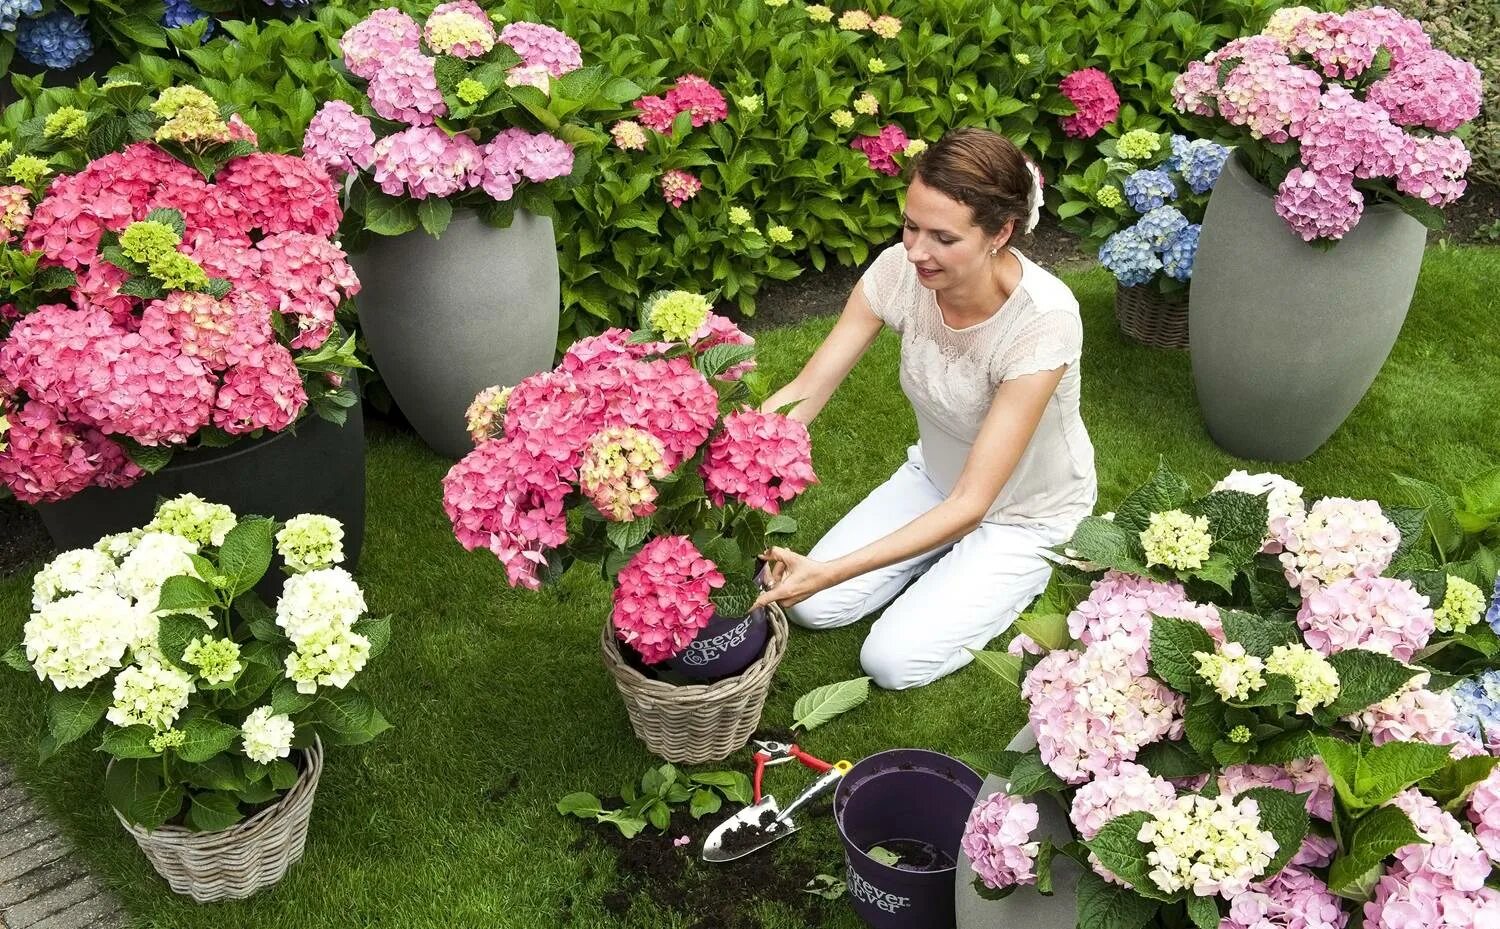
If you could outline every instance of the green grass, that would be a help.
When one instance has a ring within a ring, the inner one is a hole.
[[[369,530],[361,572],[373,610],[397,616],[394,644],[364,679],[397,728],[369,746],[333,750],[324,775],[305,858],[283,884],[244,903],[200,907],[170,893],[119,827],[100,796],[104,757],[78,749],[42,766],[34,760],[44,694],[34,682],[8,675],[0,692],[0,752],[45,800],[143,928],[234,929],[269,926],[514,927],[621,926],[598,902],[618,882],[612,852],[576,839],[591,827],[559,817],[551,807],[559,796],[578,789],[607,793],[651,764],[597,655],[597,636],[609,602],[602,582],[574,573],[559,588],[534,594],[509,590],[493,557],[463,552],[451,537],[437,490],[446,465],[406,435],[377,429],[369,445]],[[1500,249],[1430,250],[1407,326],[1385,370],[1347,424],[1312,459],[1280,468],[1314,493],[1393,496],[1393,469],[1447,485],[1494,463],[1500,333],[1495,318]],[[1110,278],[1098,270],[1068,277],[1086,312],[1085,416],[1097,449],[1104,507],[1149,473],[1160,453],[1200,487],[1246,462],[1233,460],[1210,444],[1195,408],[1188,358],[1126,345],[1112,327]],[[796,504],[802,550],[901,462],[916,427],[896,382],[897,343],[883,336],[814,426],[816,465],[824,481]],[[806,737],[808,748],[825,757],[857,757],[890,746],[924,746],[955,753],[999,747],[1019,725],[1019,711],[979,668],[970,668],[918,692],[875,693],[867,705]],[[796,633],[764,717],[767,725],[785,726],[795,697],[814,686],[857,675],[862,625],[829,633]],[[817,320],[761,334],[762,355],[777,380],[791,376],[827,331],[831,321]],[[840,873],[843,853],[826,817],[777,852],[788,868]],[[0,581],[0,643],[17,639],[28,609],[29,576]],[[624,925],[684,929],[692,921],[639,899]],[[819,925],[851,928],[859,924],[844,903],[825,904]],[[755,909],[767,927],[802,926],[789,910],[766,903]],[[771,782],[788,792],[799,778],[781,768]]]

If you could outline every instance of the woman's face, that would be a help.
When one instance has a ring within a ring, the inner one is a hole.
[[[974,222],[972,209],[923,182],[920,178],[913,178],[907,192],[903,239],[908,259],[915,265],[920,283],[929,289],[944,290],[964,283],[986,272],[992,259],[991,250],[1000,247],[1008,238],[1010,224],[997,235],[988,235]]]

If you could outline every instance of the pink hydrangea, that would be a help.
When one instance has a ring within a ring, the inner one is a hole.
[[[619,120],[610,128],[611,136],[617,148],[628,151],[638,151],[646,149],[647,138],[640,122],[633,120]]]
[[[1297,852],[1288,864],[1294,868],[1319,868],[1329,866],[1338,849],[1338,843],[1333,837],[1320,835],[1315,832],[1308,832]]]
[[[1179,111],[1205,117],[1213,116],[1216,112],[1219,90],[1218,72],[1215,67],[1202,61],[1192,61],[1174,80],[1172,91],[1175,108]]]
[[[664,465],[664,451],[658,439],[638,430],[623,428],[606,428],[593,436],[585,449],[580,465],[580,488],[602,516],[613,521],[628,521],[651,515],[654,511],[658,492],[652,481],[666,477],[669,473]]]
[[[692,124],[695,128],[726,119],[728,114],[727,102],[722,93],[704,78],[691,74],[680,77],[665,96],[665,103],[676,113],[690,111]]]
[[[559,366],[560,370],[576,374],[602,366],[634,360],[647,354],[646,345],[629,343],[630,330],[614,327],[594,336],[586,337],[576,341],[567,349]]]
[[[1396,186],[1401,193],[1420,198],[1435,206],[1444,206],[1458,199],[1466,189],[1465,175],[1471,165],[1471,155],[1461,140],[1455,137],[1433,136],[1412,139],[1410,146],[1404,152],[1405,157],[1397,167]]]
[[[1154,615],[1196,621],[1218,641],[1225,641],[1217,608],[1211,604],[1197,604],[1188,598],[1182,585],[1174,582],[1167,583],[1112,570],[1092,583],[1089,597],[1077,605],[1067,618],[1069,635],[1085,646],[1107,643],[1118,647],[1129,656],[1129,667],[1136,675],[1145,675],[1149,668],[1150,631]]]
[[[1435,49],[1427,49],[1413,55],[1368,89],[1366,99],[1369,104],[1381,107],[1388,112],[1391,120],[1401,126],[1419,126],[1441,132],[1450,132],[1478,116],[1482,105],[1482,84],[1480,71],[1472,64]]]
[[[245,141],[253,145],[258,145],[258,136],[253,128],[242,120],[239,113],[229,115],[227,122],[230,139],[236,141]]]
[[[1488,887],[1467,891],[1459,889],[1444,875],[1424,870],[1419,872],[1388,871],[1376,885],[1372,899],[1364,904],[1364,926],[1368,929],[1490,929],[1500,923],[1500,892]]]
[[[1279,59],[1267,57],[1246,59],[1224,77],[1217,101],[1219,112],[1231,124],[1246,127],[1254,138],[1264,138],[1271,142],[1284,142],[1300,133],[1302,125],[1320,106],[1322,79],[1315,71],[1290,63],[1283,56]]]
[[[1285,523],[1280,540],[1285,550],[1279,556],[1287,581],[1305,597],[1321,586],[1349,577],[1372,578],[1384,573],[1400,543],[1400,531],[1383,513],[1376,501],[1344,498],[1325,498],[1318,501],[1304,514],[1295,515]]]
[[[668,467],[673,468],[696,453],[708,437],[718,418],[718,393],[686,357],[637,361],[618,371],[606,369],[592,376],[602,384],[623,377],[630,391],[624,401],[616,404],[615,413],[623,424],[647,431],[661,440],[665,447]]]
[[[140,332],[147,340],[157,344],[176,344],[183,354],[200,360],[213,371],[223,371],[230,363],[230,350],[237,337],[242,341],[257,330],[235,325],[241,317],[229,300],[219,300],[208,294],[185,292],[172,292],[162,299],[149,302],[140,319]],[[258,343],[270,341],[269,314],[262,305]]]
[[[779,513],[782,503],[792,500],[817,480],[811,461],[811,440],[805,424],[786,416],[747,409],[724,416],[722,429],[709,444],[701,469],[707,494],[715,505],[722,506],[732,497],[754,508],[773,514]]]
[[[1455,745],[1462,739],[1457,727],[1457,710],[1450,691],[1435,692],[1420,684],[1428,679],[1422,674],[1400,691],[1348,718],[1347,722],[1357,731],[1369,734],[1373,743],[1378,746],[1393,741],[1418,741],[1430,744]]]
[[[24,230],[31,216],[30,191],[25,186],[14,185],[0,187],[0,246],[9,243],[16,234]]]
[[[1294,26],[1287,44],[1290,51],[1311,56],[1329,78],[1355,78],[1371,66],[1384,38],[1384,33],[1376,23],[1361,16],[1332,13],[1321,13],[1305,17]]]
[[[86,385],[72,401],[76,417],[108,435],[127,436],[146,446],[182,444],[210,421],[217,384],[212,372],[201,360],[182,353],[176,346],[149,341],[140,333],[117,333],[99,339],[95,346],[100,367],[88,372]]]
[[[386,8],[375,11],[344,33],[340,40],[346,66],[351,73],[366,80],[372,80],[386,62],[394,58],[402,51],[419,51],[422,32],[420,26],[409,16],[395,8]]]
[[[1320,878],[1303,868],[1289,866],[1263,882],[1255,884],[1230,899],[1228,915],[1219,922],[1219,929],[1343,929],[1349,918],[1339,899]]]
[[[1108,76],[1098,68],[1087,68],[1070,73],[1059,82],[1059,90],[1076,108],[1076,113],[1063,117],[1060,121],[1065,134],[1073,138],[1089,138],[1098,133],[1102,128],[1115,120],[1120,110],[1120,98]]]
[[[372,108],[379,117],[413,126],[431,126],[436,118],[446,115],[447,109],[436,79],[435,61],[418,50],[406,49],[383,61],[369,82],[367,93]]]
[[[28,503],[56,502],[67,498],[91,486],[123,487],[135,482],[145,473],[128,458],[121,447],[94,429],[66,422],[54,408],[36,400],[31,400],[9,414],[10,428],[5,437],[7,446],[0,452],[0,479],[19,500]]]
[[[345,300],[358,295],[360,284],[342,249],[327,238],[295,232],[286,232],[264,238],[255,246],[262,256],[260,276],[252,289],[295,323],[296,333],[290,341],[293,348],[317,348],[327,339],[334,326],[336,310]]]
[[[1493,863],[1500,864],[1500,768],[1496,768],[1481,782],[1475,787],[1469,798],[1467,817],[1474,826],[1476,838]]]
[[[695,352],[702,353],[721,345],[754,345],[754,339],[740,329],[734,322],[723,316],[715,313],[709,313],[705,321],[694,334],[691,340],[691,345]],[[719,380],[736,381],[756,368],[756,360],[752,358],[731,367],[719,375]]]
[[[679,208],[698,193],[702,186],[701,182],[693,175],[685,170],[677,169],[670,169],[663,173],[660,182],[665,200],[674,207]]]
[[[1313,591],[1305,596],[1297,614],[1297,621],[1309,646],[1325,656],[1353,648],[1361,648],[1386,654],[1404,662],[1410,662],[1417,651],[1425,646],[1434,630],[1433,612],[1427,597],[1419,593],[1407,580],[1378,577],[1350,577]]]
[[[449,136],[436,126],[421,126],[403,130],[381,139],[375,144],[374,179],[384,193],[393,196],[406,195],[414,199],[445,198],[477,184],[481,176],[484,154],[476,143],[466,135]]]
[[[98,345],[118,332],[108,313],[102,310],[73,310],[64,304],[45,304],[20,319],[0,346],[0,383],[8,384],[11,390],[23,390],[29,398],[65,411],[72,407],[77,397],[86,390],[86,378],[104,365]]]
[[[610,416],[608,393],[588,379],[563,370],[541,372],[524,379],[513,389],[506,407],[504,431],[531,454],[557,460],[567,472],[576,469],[588,439],[606,425],[619,425]]]
[[[546,563],[546,551],[561,546],[568,536],[564,503],[577,472],[556,456],[540,453],[520,437],[509,435],[483,443],[450,469],[443,482],[443,505],[459,542],[467,551],[486,547],[504,564],[510,586],[539,589],[538,568]]]
[[[647,542],[618,574],[613,595],[612,621],[618,638],[630,645],[646,664],[655,664],[681,653],[715,615],[710,592],[725,585],[725,579],[712,560],[706,559],[686,536],[664,534]]]
[[[900,174],[900,167],[895,161],[895,155],[904,151],[910,141],[903,129],[898,124],[888,124],[882,128],[876,136],[862,136],[851,141],[851,148],[864,153],[871,168],[877,172],[891,176]]]
[[[268,343],[253,347],[226,372],[215,403],[213,423],[227,433],[238,435],[264,429],[275,432],[284,429],[295,420],[307,403],[305,389],[290,352],[280,344]]]
[[[1421,23],[1403,15],[1395,9],[1379,6],[1353,11],[1345,15],[1358,16],[1379,38],[1381,43],[1391,54],[1392,66],[1397,67],[1403,66],[1414,57],[1432,48],[1431,40],[1426,34]]]
[[[97,260],[92,264],[78,269],[76,273],[76,285],[69,291],[75,305],[81,310],[101,310],[107,313],[117,325],[126,325],[133,319],[140,300],[121,293],[120,288],[129,277],[123,269],[102,260]]]
[[[658,134],[670,134],[678,110],[663,97],[655,95],[645,95],[636,100],[635,105],[640,123]]]
[[[369,120],[355,112],[349,104],[340,100],[331,100],[323,105],[308,125],[303,142],[303,154],[306,159],[322,167],[337,178],[370,168],[374,160],[375,133]]]
[[[1307,809],[1310,815],[1324,821],[1331,821],[1333,814],[1333,788],[1331,776],[1321,758],[1296,759],[1287,763],[1285,768],[1292,781],[1292,792],[1307,796]]]
[[[451,0],[436,7],[429,16],[423,35],[429,47],[438,52],[460,58],[478,57],[490,51],[496,40],[495,30],[484,10],[472,0]]]
[[[1407,135],[1392,122],[1384,108],[1357,99],[1345,88],[1335,85],[1322,95],[1320,108],[1305,121],[1301,129],[1300,156],[1302,164],[1311,171],[1332,175],[1352,171],[1357,178],[1393,177],[1409,143]]]
[[[1039,742],[1041,757],[1052,771],[1069,783],[1077,784],[1113,769],[1122,761],[1132,761],[1141,748],[1164,737],[1182,736],[1182,698],[1154,678],[1132,673],[1128,652],[1110,643],[1088,646],[1084,651],[1056,650],[1043,657],[1024,679],[1020,693],[1028,702],[1028,715]]]
[[[1271,787],[1290,792],[1294,790],[1294,783],[1289,773],[1282,767],[1273,765],[1237,764],[1227,766],[1219,772],[1218,781],[1220,792],[1232,796],[1237,796],[1247,790],[1259,787]]]
[[[1143,766],[1127,761],[1119,763],[1113,771],[1103,773],[1091,781],[1082,785],[1074,795],[1069,813],[1070,819],[1079,837],[1084,840],[1093,839],[1110,820],[1135,812],[1156,812],[1169,806],[1176,799],[1176,790],[1170,782],[1154,776]],[[1094,870],[1108,880],[1119,883],[1120,879],[1109,871],[1091,854]]]
[[[247,221],[248,228],[258,229],[264,236],[292,232],[324,237],[336,235],[342,216],[338,190],[331,178],[312,161],[292,155],[256,153],[230,160],[215,176],[215,186],[233,197]]]
[[[1396,795],[1388,804],[1402,810],[1408,817],[1425,844],[1414,844],[1402,847],[1394,853],[1395,861],[1391,868],[1392,873],[1437,875],[1446,879],[1458,890],[1472,892],[1482,889],[1491,872],[1491,862],[1477,839],[1465,829],[1455,817],[1441,808],[1436,801],[1413,787]]]
[[[567,142],[546,133],[531,133],[518,128],[509,128],[499,133],[485,146],[481,172],[481,186],[496,201],[507,201],[513,196],[515,187],[522,178],[537,183],[569,175],[574,166],[574,151]]]
[[[96,261],[100,239],[106,231],[120,231],[131,221],[136,211],[123,193],[111,191],[91,192],[73,176],[58,178],[36,207],[23,239],[23,248],[41,252],[50,262],[75,271]]]
[[[582,66],[581,48],[578,43],[559,30],[542,24],[527,22],[513,22],[504,27],[500,34],[500,41],[508,45],[521,56],[525,67],[544,66],[552,77],[560,77]]]
[[[1039,811],[1035,804],[1002,792],[995,792],[975,806],[969,815],[961,841],[962,850],[969,859],[975,874],[988,888],[999,889],[1036,882],[1035,864],[1041,843],[1031,840],[1039,821]]]

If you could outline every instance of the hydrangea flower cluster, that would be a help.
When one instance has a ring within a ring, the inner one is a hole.
[[[722,507],[730,497],[767,513],[778,514],[782,503],[792,500],[817,480],[811,461],[811,441],[806,425],[788,417],[747,409],[724,416],[722,429],[710,442],[703,461],[702,473],[709,500]]]
[[[1060,122],[1065,134],[1073,138],[1089,138],[1098,133],[1102,128],[1115,120],[1120,110],[1120,98],[1107,74],[1096,68],[1087,68],[1070,73],[1059,82],[1059,91],[1077,108],[1075,113],[1061,118]]]
[[[471,0],[455,0],[438,5],[428,17],[423,32],[423,38],[429,48],[440,54],[461,58],[479,57],[490,51],[496,43],[496,32],[484,10]]]
[[[1316,707],[1330,705],[1338,696],[1341,690],[1341,682],[1336,670],[1322,655],[1305,645],[1295,643],[1276,646],[1265,661],[1265,671],[1290,678],[1294,682],[1297,698],[1296,712],[1309,715]]]
[[[242,728],[243,749],[247,758],[261,764],[269,764],[277,759],[289,757],[296,726],[292,719],[287,714],[276,714],[270,706],[263,706],[252,711],[246,719]]]
[[[42,11],[41,0],[0,0],[0,31],[15,32],[21,19],[33,16]]]
[[[1463,578],[1447,574],[1445,594],[1441,604],[1434,612],[1435,631],[1443,633],[1463,633],[1479,621],[1485,609],[1485,596],[1478,586]]]
[[[344,530],[339,520],[322,514],[299,514],[288,520],[275,536],[277,554],[282,558],[286,567],[294,573],[304,573],[341,564],[344,560],[343,544]]]
[[[1278,847],[1272,834],[1260,828],[1258,803],[1250,797],[1238,800],[1225,795],[1213,798],[1187,794],[1143,824],[1137,839],[1152,846],[1146,857],[1151,865],[1150,878],[1161,890],[1171,893],[1186,889],[1199,896],[1221,895],[1232,897],[1245,891],[1253,879],[1268,866]]]
[[[1268,880],[1254,884],[1230,900],[1228,915],[1220,921],[1220,929],[1345,929],[1350,914],[1342,909],[1339,899],[1317,875],[1303,868],[1287,867]]]
[[[643,306],[642,315],[649,327],[660,333],[667,342],[688,342],[706,322],[711,311],[711,304],[702,295],[680,290],[660,292],[649,297]]]
[[[696,128],[724,120],[728,115],[727,100],[719,89],[700,76],[689,74],[680,77],[664,95],[644,95],[633,104],[639,112],[639,123],[659,134],[669,134],[677,115],[684,112],[690,113],[691,125]]]
[[[1188,598],[1180,583],[1166,583],[1113,570],[1092,583],[1090,596],[1076,606],[1066,619],[1069,634],[1086,647],[1098,644],[1107,644],[1122,649],[1127,656],[1127,668],[1137,676],[1146,676],[1149,666],[1151,624],[1154,616],[1176,618],[1197,622],[1218,641],[1224,641],[1217,608],[1210,604],[1197,604]]]
[[[579,469],[579,483],[584,492],[603,516],[618,523],[652,514],[658,493],[651,481],[665,478],[670,472],[665,463],[665,448],[652,434],[628,427],[608,427],[595,434],[590,440]]]
[[[1500,670],[1491,670],[1474,677],[1466,679],[1453,688],[1451,692],[1457,717],[1456,724],[1459,732],[1491,751],[1500,746]]]
[[[618,574],[613,597],[612,622],[619,638],[634,648],[649,665],[681,653],[714,616],[714,608],[709,598],[712,590],[723,586],[726,580],[713,562],[704,557],[686,536],[658,536],[647,543]]]
[[[93,54],[94,48],[86,20],[65,10],[55,10],[39,17],[19,19],[15,50],[30,63],[49,69],[60,70],[75,67]]]
[[[513,49],[523,59],[520,68],[542,68],[553,78],[561,77],[582,67],[581,49],[578,43],[559,30],[543,24],[519,21],[507,24],[502,30],[499,37],[500,41]]]
[[[356,673],[363,669],[369,656],[370,640],[352,629],[366,609],[362,591],[347,571],[336,566],[293,575],[287,579],[276,607],[276,622],[284,631],[296,650],[285,658],[286,677],[295,682],[299,693],[314,694],[320,686],[345,687]]]
[[[1458,745],[1459,754],[1468,754],[1477,747],[1463,738],[1458,728],[1456,705],[1451,691],[1436,692],[1426,688],[1431,676],[1424,672],[1415,677],[1401,690],[1382,701],[1346,719],[1355,730],[1369,734],[1373,743],[1379,745],[1394,741],[1421,741],[1429,744]]]
[[[661,176],[660,183],[664,198],[675,208],[679,208],[698,193],[702,186],[701,181],[689,172],[681,169],[669,169]]]
[[[1207,516],[1194,517],[1179,510],[1170,510],[1163,512],[1150,514],[1148,526],[1140,534],[1148,565],[1162,565],[1178,571],[1190,571],[1201,567],[1207,561],[1212,543]]]
[[[1404,579],[1356,576],[1340,580],[1305,595],[1296,617],[1309,646],[1326,656],[1351,648],[1361,648],[1387,654],[1402,661],[1411,661],[1417,650],[1426,645],[1434,630],[1433,612],[1426,597]]]
[[[116,676],[113,689],[113,702],[105,714],[109,722],[122,728],[139,725],[148,726],[157,731],[169,729],[186,706],[195,688],[191,675],[175,667],[149,660],[141,665],[131,665]]]
[[[228,506],[207,501],[190,492],[161,503],[152,519],[143,529],[148,533],[162,533],[178,536],[200,547],[222,545],[226,534],[237,525],[238,519]]]
[[[466,426],[472,439],[476,446],[489,439],[503,435],[503,422],[512,388],[506,387],[494,386],[482,390],[471,403],[466,412]]]
[[[1293,514],[1279,529],[1278,539],[1283,549],[1279,557],[1289,584],[1306,597],[1319,587],[1350,577],[1373,578],[1381,574],[1389,564],[1400,542],[1400,533],[1375,501],[1344,498],[1323,498],[1306,511]]]
[[[1265,679],[1263,673],[1266,669],[1265,661],[1256,656],[1247,654],[1243,644],[1236,642],[1224,644],[1217,652],[1194,652],[1193,657],[1196,662],[1199,676],[1213,687],[1224,701],[1245,701],[1254,692],[1265,686]]]
[[[1144,130],[1132,130],[1116,144],[1116,152],[1126,157],[1120,146],[1140,159],[1150,159],[1127,175],[1118,188],[1113,183],[1101,186],[1094,194],[1097,203],[1109,210],[1124,206],[1141,215],[1135,223],[1110,235],[1099,250],[1100,263],[1113,272],[1121,285],[1130,287],[1148,284],[1162,274],[1178,282],[1190,281],[1201,229],[1185,212],[1201,219],[1203,204],[1182,195],[1174,171],[1180,176],[1182,185],[1198,196],[1213,189],[1230,150],[1211,141],[1175,135],[1170,137],[1170,156],[1158,155],[1164,136]]]
[[[1035,865],[1040,843],[1030,839],[1039,822],[1039,811],[1035,804],[998,790],[976,805],[969,815],[961,840],[962,851],[968,856],[977,877],[989,888],[999,889],[1036,882]]]
[[[234,641],[206,635],[190,642],[182,654],[184,662],[196,666],[200,677],[208,684],[221,684],[232,680],[244,669],[240,659],[240,648]]]
[[[1280,539],[1292,522],[1301,518],[1306,510],[1301,486],[1280,475],[1270,472],[1254,474],[1235,469],[1215,484],[1211,491],[1233,491],[1266,496],[1268,513],[1267,532],[1261,551],[1267,553],[1280,553],[1283,547]]]
[[[1490,774],[1475,787],[1469,798],[1467,818],[1473,824],[1476,838],[1492,862],[1500,863],[1500,771],[1492,770]]]
[[[851,141],[851,147],[865,155],[872,169],[887,176],[897,176],[901,170],[895,159],[896,154],[903,153],[911,141],[900,125],[892,123],[882,127],[876,136],[862,136]]]

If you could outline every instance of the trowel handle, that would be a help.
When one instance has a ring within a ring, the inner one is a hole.
[[[852,766],[850,762],[842,760],[834,765],[798,796],[778,815],[777,822],[788,820],[799,809],[812,801],[836,784]]]

